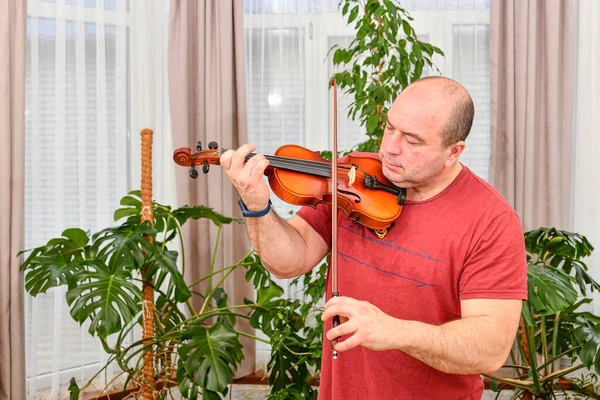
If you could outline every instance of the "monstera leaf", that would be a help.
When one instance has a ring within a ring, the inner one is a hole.
[[[273,283],[271,285],[258,290],[256,303],[246,299],[245,304],[256,304],[249,321],[251,326],[262,331],[270,337],[277,329],[277,322],[283,320],[283,315],[280,315],[280,308],[286,302],[279,298],[284,292],[282,288]]]
[[[181,359],[178,359],[177,379],[179,390],[183,398],[191,400],[197,400],[199,391],[201,390],[200,386],[195,383],[190,375],[188,375],[185,369],[185,365]]]
[[[599,318],[592,314],[586,312],[574,314],[577,320],[571,327],[575,328],[568,332],[568,334],[571,343],[571,347],[575,349],[575,354],[589,370],[595,369],[596,373],[600,373],[600,327]]]
[[[576,302],[578,294],[573,285],[573,278],[559,269],[547,266],[545,267],[534,264],[528,264],[528,293],[529,301],[535,310],[543,315],[550,315],[564,310]]]
[[[242,346],[235,331],[231,328],[217,321],[212,327],[196,325],[187,328],[182,338],[190,341],[178,349],[178,354],[183,362],[181,366],[185,369],[185,373],[190,376],[197,385],[214,392],[223,392],[234,377],[234,372],[239,362],[243,359]]]
[[[89,260],[84,263],[87,269],[79,272],[73,276],[73,283],[66,294],[66,299],[71,308],[70,312],[72,317],[81,324],[87,319],[91,319],[91,323],[88,332],[93,335],[97,333],[100,338],[105,338],[111,334],[117,332],[133,319],[135,315],[141,311],[141,290],[131,281],[131,273],[126,269],[119,269],[113,271],[100,260]]]
[[[206,218],[211,220],[215,225],[220,226],[224,224],[228,224],[236,220],[232,218],[226,217],[216,212],[211,208],[199,205],[197,206],[184,206],[172,211],[172,207],[153,202],[153,206],[154,226],[158,232],[172,231],[176,228],[177,224],[182,225],[191,218],[194,219]],[[122,198],[120,204],[126,206],[115,211],[114,216],[115,222],[122,218],[128,217],[128,222],[132,223],[139,220],[142,205],[141,198],[141,191],[131,191],[128,196]]]
[[[228,217],[226,217],[216,212],[211,208],[203,206],[183,206],[173,211],[173,215],[176,217],[180,224],[184,223],[191,218],[197,220],[201,218],[206,218],[211,220],[216,226],[220,226],[224,224],[230,224],[230,223],[238,220]]]
[[[97,233],[93,237],[93,248],[98,253],[98,258],[106,261],[111,271],[115,271],[120,266],[126,266],[136,269],[140,269],[145,263],[146,254],[152,254],[155,248],[148,240],[147,236],[151,237],[155,235],[156,231],[147,220],[145,222],[133,224],[128,222],[118,227],[105,229]]]
[[[177,252],[173,251],[163,251],[160,247],[156,247],[153,254],[148,261],[150,263],[150,267],[145,279],[150,279],[159,268],[164,272],[160,277],[160,281],[164,280],[167,272],[170,280],[174,287],[176,301],[180,302],[184,302],[191,297],[191,293],[183,277],[176,264],[177,256]]]
[[[63,237],[50,240],[47,245],[33,249],[28,257],[21,266],[21,271],[26,272],[25,283],[25,288],[32,296],[36,296],[40,293],[45,293],[49,288],[58,286],[68,284],[73,274],[81,269],[80,261],[82,260],[82,256],[89,252],[87,245],[89,241],[87,234],[82,229],[67,229],[62,233]]]
[[[197,400],[199,392],[202,391],[202,400],[220,400],[224,399],[218,393],[205,388],[203,389],[191,379],[187,374],[183,363],[180,358],[178,362],[179,363],[177,373],[177,380],[180,392],[183,398],[191,400]],[[225,395],[229,392],[227,386],[221,394]]]
[[[268,381],[269,385],[273,387],[274,392],[282,390],[292,384],[299,390],[306,386],[303,382],[310,376],[307,366],[306,360],[310,349],[307,347],[305,339],[294,333],[290,333],[279,337],[272,337],[271,343],[272,349],[272,356],[267,366],[270,373]]]
[[[141,193],[141,190],[131,191],[128,195],[123,197],[119,203],[125,207],[117,209],[114,213],[114,221],[116,222],[123,218],[127,217],[131,217],[131,220],[128,219],[128,222],[134,222],[140,220],[142,204],[141,197]]]
[[[256,253],[254,253],[247,256],[243,261],[243,262],[247,264],[246,269],[245,280],[248,282],[252,282],[253,287],[257,289],[264,288],[273,284],[270,273],[268,271],[262,264],[261,260]]]

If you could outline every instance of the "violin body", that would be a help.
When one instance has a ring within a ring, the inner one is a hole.
[[[359,170],[377,177],[378,181],[392,185],[383,175],[380,161],[369,157],[346,156],[343,163],[338,161],[338,175],[336,180],[338,192],[338,208],[344,211],[347,218],[373,229],[383,229],[389,227],[393,221],[397,219],[402,210],[402,205],[398,204],[397,197],[392,193],[366,188],[363,179],[357,179],[350,187],[347,173],[354,165]],[[316,207],[320,203],[332,204],[332,189],[333,179],[277,168],[268,167],[265,173],[268,177],[269,183],[274,193],[285,202],[296,205],[308,205]],[[329,163],[317,152],[295,145],[284,145],[277,149],[274,155],[282,157],[287,157]]]
[[[315,207],[321,203],[332,204],[332,187],[334,180],[337,185],[337,207],[345,212],[346,217],[369,228],[377,230],[388,228],[400,215],[405,196],[405,190],[394,187],[383,174],[380,160],[364,156],[347,156],[337,163],[337,179],[331,179],[331,163],[323,158],[319,153],[297,145],[285,145],[278,148],[273,156],[265,156],[270,163],[265,172],[272,190],[278,197],[287,203],[300,206],[308,205]],[[220,165],[220,153],[227,150],[219,150],[215,144],[209,149],[192,154],[190,148],[180,148],[175,151],[173,158],[178,165],[191,167],[190,174],[194,178],[198,175],[194,167],[202,165],[204,173],[208,172],[209,165]]]

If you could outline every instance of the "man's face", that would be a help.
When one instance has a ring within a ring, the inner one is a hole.
[[[440,135],[450,114],[450,104],[445,104],[436,97],[416,86],[407,88],[396,100],[387,114],[387,122],[379,152],[384,175],[398,187],[409,188],[419,187],[434,183],[443,170],[449,150],[442,148],[442,139]]]

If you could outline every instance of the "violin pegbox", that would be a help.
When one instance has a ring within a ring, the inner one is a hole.
[[[207,150],[202,150],[202,142],[198,140],[196,147],[197,152],[193,154],[192,153],[190,148],[178,148],[174,153],[173,158],[176,163],[181,166],[189,167],[189,174],[192,179],[196,179],[198,176],[198,172],[195,167],[202,165],[202,172],[206,174],[209,172],[211,164],[218,165],[220,164],[220,153],[218,143],[214,141],[209,142]]]

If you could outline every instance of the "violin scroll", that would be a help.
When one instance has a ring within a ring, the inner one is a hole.
[[[189,173],[191,178],[196,179],[198,175],[198,172],[195,167],[202,165],[202,170],[204,174],[208,173],[211,165],[220,165],[220,156],[221,152],[217,142],[211,141],[208,146],[209,150],[202,150],[202,143],[199,141],[196,148],[197,152],[192,154],[191,149],[186,147],[178,148],[173,155],[173,159],[179,166],[190,167]]]

